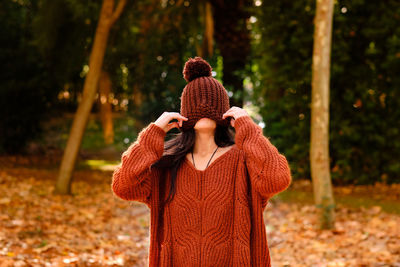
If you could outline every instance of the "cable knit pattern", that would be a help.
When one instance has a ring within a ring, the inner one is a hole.
[[[250,177],[255,188],[264,198],[269,198],[271,194],[275,194],[286,189],[291,180],[291,172],[286,157],[278,152],[277,148],[263,135],[262,128],[253,122],[250,116],[243,116],[235,120],[235,130],[240,132],[235,138],[235,142],[240,150],[244,150],[246,155],[246,163]]]
[[[136,200],[147,204],[151,210],[149,262],[149,266],[177,267],[202,266],[271,266],[263,215],[263,211],[270,197],[286,189],[291,184],[291,174],[287,160],[262,133],[262,129],[248,116],[236,118],[235,125],[236,132],[235,143],[227,152],[213,159],[205,170],[197,170],[186,157],[177,172],[176,191],[173,201],[161,209],[160,205],[160,191],[165,190],[161,196],[166,199],[170,184],[170,172],[161,173],[158,169],[149,170],[149,166],[162,156],[165,133],[162,129],[153,123],[141,131],[137,142],[133,143],[123,154],[122,161],[113,174],[112,189],[115,195],[126,200]],[[166,185],[159,186],[163,178]]]
[[[119,197],[125,200],[134,200],[149,204],[148,199],[149,201],[151,190],[151,181],[154,180],[154,176],[158,174],[156,170],[150,170],[150,165],[158,160],[162,156],[164,148],[164,139],[166,135],[165,131],[153,122],[145,128],[138,134],[137,140],[122,154],[121,163],[115,170],[113,176],[112,191]]]

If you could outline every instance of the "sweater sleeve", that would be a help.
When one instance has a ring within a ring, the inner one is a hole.
[[[268,199],[274,195],[288,188],[292,180],[290,168],[286,157],[278,152],[277,148],[263,135],[262,128],[254,122],[250,116],[241,116],[235,120],[235,129],[236,133],[235,140],[237,147],[245,152],[245,159],[252,186],[264,199]]]
[[[113,172],[111,189],[113,193],[118,197],[125,200],[134,200],[145,203],[149,205],[149,201],[151,192],[151,183],[159,173],[157,169],[150,169],[150,165],[162,157],[164,149],[164,139],[166,135],[164,130],[153,122],[152,122],[138,134],[137,140],[129,146],[127,150],[122,155],[120,163]]]

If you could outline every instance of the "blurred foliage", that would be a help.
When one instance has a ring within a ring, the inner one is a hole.
[[[136,118],[145,124],[158,118],[163,111],[180,111],[180,96],[186,82],[183,78],[182,71],[185,61],[196,54],[196,45],[200,45],[202,40],[202,23],[199,16],[197,6],[199,1],[161,1],[161,7],[159,1],[148,0],[136,2],[134,12],[129,12],[119,21],[120,28],[114,31],[112,47],[116,48],[111,61],[122,65],[119,80],[123,80],[123,68],[126,68],[125,72],[129,73],[126,79],[126,85],[121,84],[124,93],[129,96],[129,112]],[[216,65],[216,59],[208,59],[210,63]]]
[[[0,34],[0,60],[2,63],[0,66],[0,112],[1,116],[0,123],[0,151],[4,151],[10,153],[19,153],[27,141],[31,140],[39,131],[41,121],[51,105],[57,93],[53,87],[53,80],[44,63],[39,55],[39,51],[36,46],[32,43],[32,34],[31,25],[38,8],[37,4],[33,1],[0,1],[0,23],[2,30],[2,34]]]
[[[85,73],[84,69],[88,62],[94,33],[97,25],[97,21],[101,6],[101,2],[68,0],[38,0],[38,9],[34,17],[31,29],[32,31],[32,42],[40,53],[41,58],[51,76],[54,86],[53,90],[59,91],[69,91],[71,101],[63,101],[55,102],[53,109],[60,109],[75,112],[78,96],[82,90],[83,86],[83,80]]]
[[[400,3],[396,1],[358,1],[336,1],[334,13],[331,67],[330,120],[330,148],[332,176],[335,183],[372,183],[377,181],[400,182],[400,134],[399,130],[400,120],[400,98],[399,94],[400,84]],[[309,156],[311,84],[311,73],[315,1],[310,0],[292,1],[278,1],[264,0],[258,11],[253,37],[254,47],[254,67],[255,73],[252,78],[255,86],[254,100],[261,106],[262,116],[266,122],[266,133],[285,154],[292,165],[294,177],[310,177]]]
[[[330,148],[332,176],[336,184],[347,183],[399,182],[400,134],[399,88],[400,34],[400,3],[394,0],[369,2],[365,0],[347,1],[335,1],[332,50],[330,120]],[[102,1],[52,0],[7,0],[0,3],[0,21],[2,28],[0,57],[2,61],[0,81],[0,152],[21,152],[30,139],[40,134],[41,122],[46,122],[47,115],[57,116],[63,112],[75,112],[88,68],[88,61]],[[251,15],[247,28],[251,34],[251,56],[245,69],[235,70],[235,75],[247,79],[245,85],[250,91],[253,104],[257,105],[265,126],[265,133],[288,159],[292,167],[294,177],[310,177],[309,160],[311,73],[315,0],[287,1],[256,0],[253,7],[243,6],[243,14]],[[164,111],[179,111],[181,93],[186,83],[182,75],[182,68],[187,59],[196,55],[203,39],[204,25],[201,8],[203,4],[201,0],[166,1],[143,0],[129,1],[121,17],[113,27],[110,34],[103,69],[110,74],[113,84],[113,106],[115,111],[126,110],[135,123],[129,126],[129,130],[138,131],[146,124],[156,119]],[[216,42],[213,56],[207,59],[216,71],[216,78],[223,82],[224,63],[228,60]],[[101,142],[89,146],[102,147]]]

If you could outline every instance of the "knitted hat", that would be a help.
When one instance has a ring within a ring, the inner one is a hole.
[[[218,125],[229,126],[231,117],[228,117],[222,120],[222,115],[230,108],[229,101],[229,97],[226,90],[220,82],[211,76],[212,68],[209,63],[200,57],[193,58],[189,58],[184,67],[183,71],[183,75],[186,81],[188,82],[181,95],[181,101],[180,114],[188,118],[188,121],[183,121],[181,130],[185,131],[193,128],[197,121],[206,117],[214,120]]]

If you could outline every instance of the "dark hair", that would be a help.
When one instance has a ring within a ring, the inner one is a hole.
[[[164,147],[164,152],[162,157],[157,161],[150,166],[153,167],[157,167],[162,169],[171,171],[171,180],[169,194],[166,202],[171,201],[174,196],[175,192],[175,183],[177,175],[177,171],[188,153],[192,151],[195,141],[195,131],[193,127],[187,131],[184,131],[173,135],[173,137],[165,142]],[[214,140],[216,144],[220,147],[224,147],[229,146],[235,144],[234,140],[235,132],[233,127],[229,126],[222,126],[217,124],[215,131]],[[160,190],[164,190],[164,188],[160,188]]]

